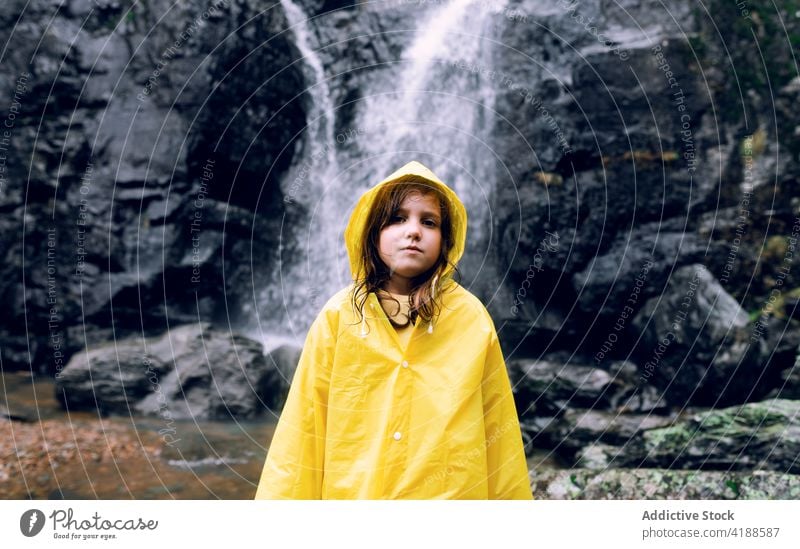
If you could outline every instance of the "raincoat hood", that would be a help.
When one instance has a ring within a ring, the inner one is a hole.
[[[463,254],[466,240],[467,218],[466,208],[456,194],[428,168],[419,162],[411,161],[397,170],[363,194],[357,203],[352,213],[344,234],[350,265],[351,274],[354,280],[358,280],[363,272],[362,257],[362,245],[364,233],[368,219],[378,193],[384,186],[407,179],[418,177],[438,188],[446,200],[450,215],[453,244],[448,255],[448,259],[451,265],[455,265]],[[452,267],[448,267],[443,274],[444,279],[452,273]]]

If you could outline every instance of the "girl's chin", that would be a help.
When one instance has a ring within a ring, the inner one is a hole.
[[[417,266],[399,266],[392,270],[392,274],[401,277],[405,279],[412,279],[417,277],[425,273],[429,269],[425,268],[421,268]]]

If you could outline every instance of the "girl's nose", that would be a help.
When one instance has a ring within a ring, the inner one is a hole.
[[[412,237],[419,237],[421,233],[420,224],[415,221],[409,220],[406,224],[406,230],[407,236]]]

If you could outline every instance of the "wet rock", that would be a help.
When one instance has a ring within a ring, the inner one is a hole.
[[[152,391],[152,383],[148,378],[152,376],[156,380],[170,371],[170,366],[164,358],[169,357],[169,351],[165,344],[153,345],[148,354],[140,343],[134,340],[123,340],[115,343],[110,342],[74,355],[67,365],[56,378],[55,395],[68,411],[96,409],[102,413],[130,414],[135,412],[135,405]]]
[[[797,364],[782,371],[778,387],[769,395],[773,398],[800,400],[800,365]]]
[[[273,400],[276,414],[282,406],[288,393],[293,375],[299,362],[300,357],[303,349],[293,344],[285,344],[279,346],[268,353],[266,358],[268,365],[277,373],[273,377],[274,391],[275,397]]]
[[[797,322],[787,319],[769,318],[766,324],[765,350],[764,354],[766,363],[765,370],[770,379],[766,381],[775,388],[767,396],[771,398],[778,398],[800,400],[800,365],[798,361],[800,345],[800,327]]]
[[[681,215],[688,203],[700,200],[713,191],[713,163],[700,163],[700,170],[709,170],[709,175],[692,180],[681,154],[680,118],[664,91],[666,81],[651,48],[658,46],[668,56],[675,76],[694,100],[685,106],[689,117],[699,120],[709,104],[695,65],[680,61],[693,56],[685,41],[685,29],[696,26],[688,1],[671,6],[683,21],[680,27],[634,1],[615,7],[596,2],[583,2],[570,8],[564,3],[545,6],[526,0],[515,7],[525,14],[527,25],[505,20],[505,44],[525,54],[509,53],[498,58],[498,70],[517,86],[498,86],[497,110],[511,122],[499,125],[496,131],[509,179],[498,184],[499,222],[499,252],[510,266],[510,283],[515,288],[524,280],[534,251],[548,232],[560,234],[558,249],[544,257],[538,278],[537,302],[566,307],[577,298],[581,311],[591,314],[614,308],[616,294],[626,293],[624,282],[631,281],[642,259],[655,251],[664,258],[657,266],[660,278],[666,277],[673,262],[675,244],[686,231],[687,219]],[[577,20],[582,17],[613,40],[613,47],[605,46]],[[626,28],[625,13],[648,23],[647,37]],[[586,271],[594,257],[602,256],[624,241],[627,255],[615,251],[592,272]],[[678,261],[687,261],[698,248],[687,239]],[[539,24],[561,39],[550,41],[537,36]],[[667,233],[663,242],[654,237],[655,233]],[[574,272],[585,275],[569,282]],[[615,285],[614,272],[623,278]],[[577,104],[583,114],[575,117]],[[528,55],[540,61],[530,64]],[[649,124],[634,122],[648,118]]]
[[[673,405],[682,406],[687,404],[710,405],[722,405],[741,402],[767,392],[756,385],[763,377],[762,345],[752,345],[747,315],[736,300],[731,297],[703,265],[697,264],[678,269],[670,278],[668,285],[660,297],[650,299],[632,320],[631,325],[641,336],[635,352],[643,383],[653,383],[662,391],[665,399]]]
[[[226,325],[231,311],[240,312],[258,289],[273,275],[283,203],[279,180],[292,162],[294,147],[285,147],[305,125],[304,101],[295,99],[306,88],[281,8],[266,10],[255,0],[228,2],[189,0],[176,5],[164,0],[145,3],[76,1],[57,5],[47,0],[34,0],[25,5],[12,1],[0,4],[0,24],[9,29],[9,55],[0,71],[4,90],[20,90],[12,140],[14,156],[31,162],[9,162],[6,177],[26,185],[4,185],[0,198],[0,292],[7,309],[0,322],[4,368],[54,374],[81,348],[106,341],[113,323],[116,337],[159,334],[173,325],[202,320]],[[60,341],[56,358],[50,341]]]
[[[529,470],[529,477],[531,480],[531,487],[534,498],[542,500],[568,500],[579,499],[581,494],[581,490],[576,473],[572,473],[566,470],[560,470],[548,469],[541,471]]]
[[[765,401],[698,413],[684,420],[676,421],[672,426],[645,431],[636,443],[628,444],[623,453],[627,463],[650,467],[675,467],[680,468],[742,470],[762,469],[796,474],[800,473],[800,462],[797,458],[800,453],[800,401],[774,399]]]
[[[157,338],[147,339],[144,346],[141,340],[123,340],[76,354],[57,379],[56,394],[68,409],[98,409],[105,413],[158,415],[166,419],[194,418],[207,419],[251,418],[261,415],[269,406],[277,403],[281,377],[265,358],[260,344],[242,336],[216,330],[205,324],[178,327]]]
[[[280,375],[286,383],[285,387],[288,387],[299,361],[302,352],[302,348],[293,344],[281,344],[270,351],[267,355],[267,359]]]
[[[516,400],[526,406],[520,410],[522,417],[557,415],[570,408],[618,409],[625,412],[665,411],[665,403],[655,389],[646,385],[638,386],[637,366],[628,361],[617,361],[610,363],[606,369],[570,361],[569,354],[553,353],[542,359],[513,359],[508,361],[508,370]]]
[[[575,467],[593,470],[605,470],[616,466],[615,461],[621,451],[619,447],[601,443],[592,443],[578,450],[575,459]]]
[[[520,426],[524,444],[525,444],[526,455],[531,456],[539,449],[552,448],[558,445],[557,439],[554,435],[554,429],[557,424],[557,418],[552,416],[541,416],[534,414],[522,415],[520,422]]]
[[[569,407],[607,407],[614,394],[614,378],[604,370],[590,366],[571,364],[546,360],[535,360],[517,359],[508,362],[509,374],[515,396],[520,402],[530,403],[530,410],[540,416],[560,412]]]
[[[21,414],[18,412],[12,411],[6,406],[0,403],[0,420],[6,420],[22,422],[27,422],[31,421],[31,417],[29,415]]]
[[[564,463],[590,469],[603,469],[611,467],[634,468],[645,467],[714,470],[768,470],[798,474],[800,470],[796,457],[800,451],[799,402],[776,399],[718,410],[697,411],[687,415],[675,417],[648,415],[613,414],[594,410],[571,410],[539,427],[534,439],[541,447],[551,447]],[[535,422],[523,421],[523,431],[530,431]]]
[[[627,233],[618,236],[607,251],[594,257],[586,267],[572,276],[572,285],[579,294],[578,305],[587,314],[597,313],[604,318],[613,317],[617,321],[625,311],[630,316],[642,306],[648,297],[658,294],[672,271],[675,260],[675,250],[680,248],[682,262],[701,261],[705,247],[692,235],[684,234],[685,226],[674,222],[670,223],[644,224]],[[604,303],[603,307],[598,309],[598,303]]]
[[[633,500],[640,499],[670,500],[675,499],[699,500],[712,499],[797,499],[800,495],[800,476],[778,472],[756,471],[751,473],[660,469],[609,469],[601,472],[586,469],[550,470],[531,473],[533,495],[538,499]]]
[[[603,443],[616,446],[622,446],[641,435],[644,431],[669,425],[673,422],[674,418],[647,414],[622,414],[597,410],[580,410],[570,409],[558,419],[557,425],[552,428],[554,436],[561,441],[560,447],[562,452],[575,451],[595,443]]]
[[[629,297],[633,297],[629,319],[610,357],[624,358],[637,341],[639,329],[631,329],[630,319],[650,297],[658,297],[675,269],[701,262],[722,281],[725,290],[750,311],[760,308],[774,286],[786,254],[768,259],[763,255],[766,234],[787,241],[799,204],[795,191],[799,168],[800,135],[796,105],[800,92],[800,82],[792,71],[791,50],[781,39],[767,39],[769,77],[774,91],[767,91],[760,76],[750,76],[742,86],[715,62],[721,58],[731,59],[731,66],[751,66],[758,61],[752,33],[780,27],[778,12],[750,22],[713,0],[712,17],[698,14],[690,2],[680,1],[669,6],[679,17],[671,21],[641,2],[624,2],[614,6],[598,1],[544,4],[526,0],[515,4],[525,19],[500,21],[505,44],[515,51],[498,55],[495,68],[505,79],[495,85],[497,109],[509,123],[497,125],[494,139],[504,161],[497,188],[497,248],[512,292],[528,280],[537,249],[549,232],[559,234],[558,246],[542,255],[521,310],[533,331],[523,347],[511,346],[536,357],[544,349],[569,348],[593,356]],[[757,380],[774,345],[756,344],[751,356],[744,331],[698,349],[706,356],[696,357],[690,345],[685,350],[687,380],[676,380],[673,404],[681,404],[710,366],[708,350],[719,348],[713,368],[722,375],[703,384],[695,396],[700,403],[727,405],[762,398],[778,379],[771,372]],[[538,313],[544,309],[563,317],[562,330],[571,336],[559,341]],[[601,44],[579,18],[588,19],[613,42]],[[638,274],[649,260],[653,263],[638,294],[632,295]],[[786,292],[798,286],[795,267],[783,283]],[[634,31],[624,20],[630,15],[648,31]],[[538,35],[539,24],[560,38],[552,41]],[[635,357],[636,362],[647,362],[652,348]],[[771,123],[776,109],[784,123],[780,128]],[[725,389],[717,396],[712,384],[718,380]],[[738,359],[744,359],[738,374],[730,375]],[[725,112],[722,122],[711,112]],[[780,150],[794,151],[788,155],[775,154]]]
[[[636,363],[626,360],[610,362],[607,369],[619,385],[619,396],[615,401],[616,409],[621,413],[650,413],[665,414],[669,413],[668,405],[661,392],[651,384],[642,384]]]
[[[503,323],[502,331],[498,334],[505,354],[509,359],[513,356],[539,356],[554,345],[561,346],[561,341],[569,336],[569,331],[564,325],[564,316],[553,309],[545,309],[538,307],[532,299],[526,301],[517,297],[511,303],[507,309],[502,309],[499,313],[501,317],[511,317]]]

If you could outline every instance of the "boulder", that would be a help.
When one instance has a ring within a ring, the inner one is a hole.
[[[748,327],[748,316],[735,299],[730,296],[703,265],[696,264],[675,270],[661,296],[649,299],[630,323],[640,336],[633,354],[640,366],[640,375],[643,383],[652,383],[663,392],[664,398],[671,404],[678,406],[689,404],[715,406],[738,403],[763,395],[765,387],[757,384],[765,379],[763,364],[763,345],[751,343],[751,331]]]
[[[0,420],[4,420],[24,422],[31,422],[31,415],[23,415],[18,412],[12,411],[4,404],[0,403]]]
[[[639,439],[628,444],[623,451],[624,460],[630,466],[691,468],[702,469],[749,470],[770,470],[785,473],[800,474],[800,401],[773,399],[721,409],[704,411],[694,414],[684,420],[678,420],[672,426],[646,430]]]
[[[96,347],[76,354],[56,379],[57,396],[67,409],[97,409],[104,413],[154,415],[175,419],[236,419],[257,417],[280,402],[282,375],[266,360],[260,343],[238,335],[213,329],[207,324],[180,326],[156,338],[123,340]]]
[[[508,361],[508,369],[514,393],[523,417],[557,415],[570,408],[612,409],[617,408],[625,412],[639,412],[664,411],[665,405],[655,387],[639,386],[636,365],[628,361],[616,361],[608,364],[608,370],[572,360],[567,353],[552,353],[540,359],[513,359]]]
[[[648,430],[667,426],[673,423],[674,418],[649,414],[622,414],[597,410],[569,410],[558,419],[556,426],[551,427],[553,434],[559,442],[559,450],[561,454],[567,454],[581,449],[596,443],[603,443],[615,446],[621,446],[638,437],[644,432]]]
[[[74,354],[67,365],[55,378],[55,386],[56,398],[60,400],[67,411],[96,409],[102,413],[130,414],[135,412],[135,405],[151,393],[153,384],[148,378],[159,379],[168,373],[172,367],[168,362],[169,350],[160,345],[143,346],[141,340],[128,339],[96,346]]]
[[[645,467],[714,470],[766,470],[800,474],[800,401],[773,399],[717,410],[699,410],[678,416],[610,413],[596,410],[569,410],[557,417],[538,418],[522,421],[522,429],[537,448],[552,448],[564,463],[587,469],[605,469],[610,467],[631,468]]]
[[[574,467],[594,470],[604,470],[620,466],[617,462],[617,458],[620,454],[621,448],[617,446],[613,446],[599,442],[591,443],[579,450],[576,454],[574,462]]]
[[[565,363],[561,361],[517,359],[508,362],[508,369],[515,397],[520,402],[529,404],[528,408],[522,411],[522,416],[535,411],[536,415],[560,413],[569,407],[608,407],[615,393],[614,379],[607,371],[590,366]]]

